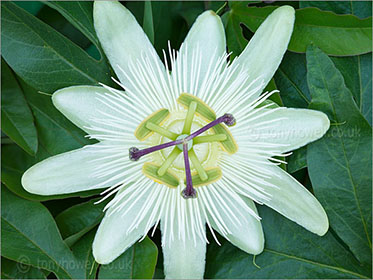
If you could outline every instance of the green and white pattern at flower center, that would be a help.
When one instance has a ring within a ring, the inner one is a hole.
[[[217,119],[214,111],[201,100],[189,94],[181,94],[177,101],[184,107],[170,113],[167,109],[161,109],[155,112],[143,120],[137,128],[135,132],[136,138],[141,141],[147,141],[148,148],[140,150],[135,147],[130,148],[130,159],[135,161],[145,155],[149,154],[150,161],[144,164],[142,171],[144,175],[156,182],[167,186],[171,188],[175,188],[179,185],[187,185],[186,190],[195,193],[193,186],[205,186],[217,181],[221,178],[222,172],[218,165],[219,158],[223,152],[234,153],[237,151],[237,145],[227,127],[235,124],[234,116],[227,114]],[[188,163],[190,158],[192,168]]]
[[[223,152],[218,143],[216,142],[210,142],[197,144],[193,145],[194,140],[190,140],[188,143],[188,149],[192,149],[198,159],[204,168],[217,166],[219,154]],[[155,163],[162,164],[171,153],[177,148],[175,152],[178,155],[171,165],[169,169],[173,171],[181,179],[185,177],[184,162],[182,154],[183,146],[180,144],[174,147],[161,150],[153,154],[153,159]],[[167,130],[179,135],[177,139],[188,135],[186,134],[182,134],[182,130],[184,125],[187,111],[182,109],[179,111],[170,112],[169,116],[165,121],[163,125]],[[196,114],[195,113],[190,131],[196,131],[208,123]],[[155,133],[149,140],[152,146],[162,144],[171,140],[166,137]],[[202,134],[203,136],[215,134],[211,131],[207,131]],[[192,172],[196,172],[194,165],[192,163]]]

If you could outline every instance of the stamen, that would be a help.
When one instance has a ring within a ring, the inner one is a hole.
[[[197,194],[195,189],[193,187],[192,179],[189,161],[188,152],[188,142],[184,140],[183,147],[184,162],[185,166],[186,180],[186,188],[182,191],[181,195],[182,193],[183,198],[187,199],[192,198],[196,198]]]
[[[232,135],[227,127],[222,124],[219,124],[213,127],[213,132],[214,130],[215,134],[222,134],[226,135],[227,139],[223,141],[219,142],[221,144],[221,148],[229,154],[233,154],[237,152],[238,148],[237,144]]]
[[[186,137],[185,140],[190,140],[201,134],[211,128],[223,122],[228,126],[232,126],[235,125],[236,121],[232,114],[224,114],[224,115],[211,122],[205,126]]]
[[[192,102],[196,102],[198,105],[196,109],[196,113],[197,113],[201,116],[208,121],[213,121],[216,119],[216,115],[214,111],[205,103],[202,100],[195,96],[190,94],[184,93],[183,93],[178,97],[177,102],[183,106],[188,108]]]
[[[227,138],[228,137],[224,134],[216,134],[212,135],[198,136],[193,139],[193,144],[198,144],[212,142],[216,142],[225,141]]]
[[[189,104],[189,106],[186,118],[184,124],[183,131],[182,129],[182,134],[190,134],[191,130],[192,123],[197,106],[197,102],[193,101]]]
[[[169,111],[166,109],[160,109],[147,117],[147,118],[142,121],[136,129],[135,132],[135,136],[138,140],[142,141],[149,137],[152,131],[147,128],[146,129],[146,125],[149,121],[155,124],[161,124],[165,119],[169,117]]]
[[[158,172],[157,172],[159,176],[163,176],[174,161],[176,158],[181,152],[181,150],[180,149],[175,147],[171,153],[168,156],[161,166],[158,170]]]
[[[199,160],[196,155],[193,149],[192,148],[189,152],[189,155],[194,167],[197,171],[199,176],[202,181],[206,181],[208,178],[208,176]]]
[[[138,160],[143,156],[150,153],[166,148],[177,145],[181,144],[185,141],[182,139],[174,141],[173,141],[162,144],[148,148],[147,148],[140,150],[139,149],[135,147],[131,147],[129,150],[129,159],[133,161],[137,161]]]
[[[146,128],[148,128],[150,130],[170,139],[171,140],[177,140],[175,139],[179,136],[177,134],[167,130],[164,128],[158,125],[151,122],[147,122],[146,124]]]
[[[148,162],[143,165],[143,169],[142,170],[144,175],[156,182],[167,186],[173,188],[177,187],[179,184],[179,179],[172,173],[174,172],[167,171],[163,176],[159,176],[157,172],[159,171],[160,166],[154,163],[150,163]]]

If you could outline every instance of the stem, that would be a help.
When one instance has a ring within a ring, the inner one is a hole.
[[[131,147],[129,150],[129,156],[130,160],[135,161],[139,160],[141,157],[147,154],[166,148],[177,145],[181,144],[185,141],[182,139],[178,140],[177,140],[169,142],[155,146],[148,148],[140,150],[139,149],[135,147]]]
[[[206,131],[211,128],[223,122],[227,124],[229,126],[231,126],[235,124],[235,120],[233,116],[230,114],[224,114],[224,115],[211,122],[205,126],[186,137],[185,140],[188,141],[192,139]]]
[[[188,145],[187,141],[184,141],[183,146],[184,163],[185,167],[186,179],[186,187],[182,192],[182,194],[185,199],[192,198],[196,197],[196,192],[194,188],[193,189],[193,185],[190,167],[188,153]]]

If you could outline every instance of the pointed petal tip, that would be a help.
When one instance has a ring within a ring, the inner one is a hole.
[[[151,193],[151,187],[146,190],[145,189],[142,196],[141,196],[124,211],[121,210],[117,211],[110,207],[106,210],[105,215],[99,226],[94,239],[92,247],[92,252],[96,261],[101,264],[107,264],[112,262],[143,237],[146,230],[147,223],[150,216],[149,212],[145,215],[143,220],[135,226],[133,224],[135,217],[142,211],[144,204],[148,201],[148,197]],[[129,197],[124,195],[119,203],[122,204],[128,202]],[[123,192],[118,192],[116,196],[117,197]],[[155,221],[151,221],[151,225],[155,224]]]
[[[292,25],[295,19],[295,11],[293,7],[288,5],[284,5],[274,10],[268,17],[274,17],[285,20]]]
[[[97,232],[92,245],[92,253],[94,258],[96,262],[103,265],[108,264],[112,262],[121,255],[136,242],[139,238],[138,236],[131,238],[126,238],[125,234],[122,235],[123,242],[127,244],[123,249],[118,247],[123,247],[118,239],[114,240],[108,236],[109,232],[106,232],[106,234],[103,234],[104,227],[102,221]],[[107,230],[110,227],[106,227]]]
[[[315,140],[319,139],[323,136],[324,136],[330,127],[330,121],[327,115],[324,113],[320,111],[316,110],[309,110],[312,111],[314,113],[315,119],[315,123],[317,120],[319,124],[318,125],[320,129],[314,133],[318,133],[317,138],[315,138]]]
[[[89,88],[89,86],[69,86],[71,87],[66,87],[58,90],[53,93],[52,96],[52,102],[55,107],[63,113],[64,112],[59,109],[61,108],[70,107],[68,106],[70,102],[75,100],[76,102],[76,97],[78,93],[77,91],[78,91],[84,88]]]
[[[322,219],[319,220],[317,225],[316,223],[314,229],[315,230],[310,230],[314,233],[320,236],[324,236],[328,231],[329,227],[329,221],[326,213],[324,209],[322,207]]]
[[[249,247],[247,244],[243,244],[240,246],[237,247],[249,254],[256,255],[258,255],[262,253],[264,249],[264,238],[262,238],[262,240],[258,242],[252,242]]]
[[[220,19],[220,18],[215,12],[211,10],[206,10],[208,11],[205,11],[198,16],[197,19],[200,18],[200,19],[203,18],[212,17],[212,18],[214,17]]]
[[[101,246],[96,243],[98,243],[95,237],[92,247],[92,253],[94,258],[96,262],[102,265],[108,264],[112,262],[117,256],[110,254],[110,251],[107,247],[106,250]]]
[[[66,95],[66,91],[64,90],[65,88],[55,91],[52,95],[52,102],[54,106],[58,109],[59,109],[60,105],[62,105],[64,103]]]
[[[114,0],[112,1],[94,1],[93,8],[93,14],[94,24],[97,34],[98,30],[102,29],[102,25],[101,22],[103,21],[107,21],[108,18],[121,18],[119,17],[129,18],[133,17],[132,15],[125,6],[120,3],[119,1]],[[108,32],[110,32],[109,29]]]
[[[283,5],[285,6],[282,6],[276,9],[276,11],[280,12],[284,14],[293,15],[295,14],[295,9],[291,6],[287,5]]]
[[[272,12],[269,17],[274,17],[278,18],[279,21],[281,21],[281,24],[287,24],[292,31],[295,19],[295,11],[293,7],[286,5],[278,8]]]
[[[199,26],[210,29],[210,32],[219,34],[219,40],[224,39],[224,49],[225,47],[225,35],[224,26],[221,20],[220,16],[218,16],[215,12],[211,10],[207,10],[198,16],[193,26]]]
[[[234,235],[234,234],[228,238],[229,239],[227,240],[240,249],[249,254],[256,255],[258,255],[262,253],[264,249],[265,240],[262,228],[261,229],[261,225],[259,229],[255,228],[251,228],[251,232],[250,236],[246,236],[244,239],[242,234]]]
[[[26,170],[26,172],[22,175],[21,180],[21,184],[26,191],[30,193],[41,195],[43,195],[43,190],[38,187],[38,185],[33,183],[33,177],[35,177],[33,173],[34,167],[34,166]]]
[[[262,85],[261,87],[257,88],[256,93],[253,97],[254,98],[258,97],[264,88],[272,78],[280,64],[289,44],[294,26],[295,16],[295,12],[293,7],[285,5],[273,10],[261,24],[245,48],[238,57],[237,62],[240,65],[245,68],[249,77],[245,84],[248,85],[257,77],[261,77]]]
[[[330,127],[330,121],[328,117],[325,113],[321,112],[319,113],[321,113],[322,123],[323,124],[322,127],[323,127],[325,131],[324,130],[324,135],[327,132]]]
[[[322,228],[319,228],[321,229],[317,232],[315,232],[316,234],[320,236],[324,236],[328,231],[329,227],[329,223],[328,225]]]

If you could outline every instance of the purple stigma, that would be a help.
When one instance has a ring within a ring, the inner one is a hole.
[[[222,116],[226,119],[224,119],[224,123],[228,126],[234,126],[236,124],[236,120],[233,116],[232,114],[228,113],[227,113],[224,115]]]
[[[138,157],[136,153],[140,150],[136,147],[131,147],[129,150],[129,159],[132,161],[136,161],[141,157]]]
[[[184,163],[185,167],[186,179],[186,188],[182,191],[181,195],[182,193],[183,198],[187,199],[192,198],[196,198],[197,194],[196,191],[193,187],[193,185],[191,173],[189,161],[188,150],[188,142],[184,140],[183,147]]]

